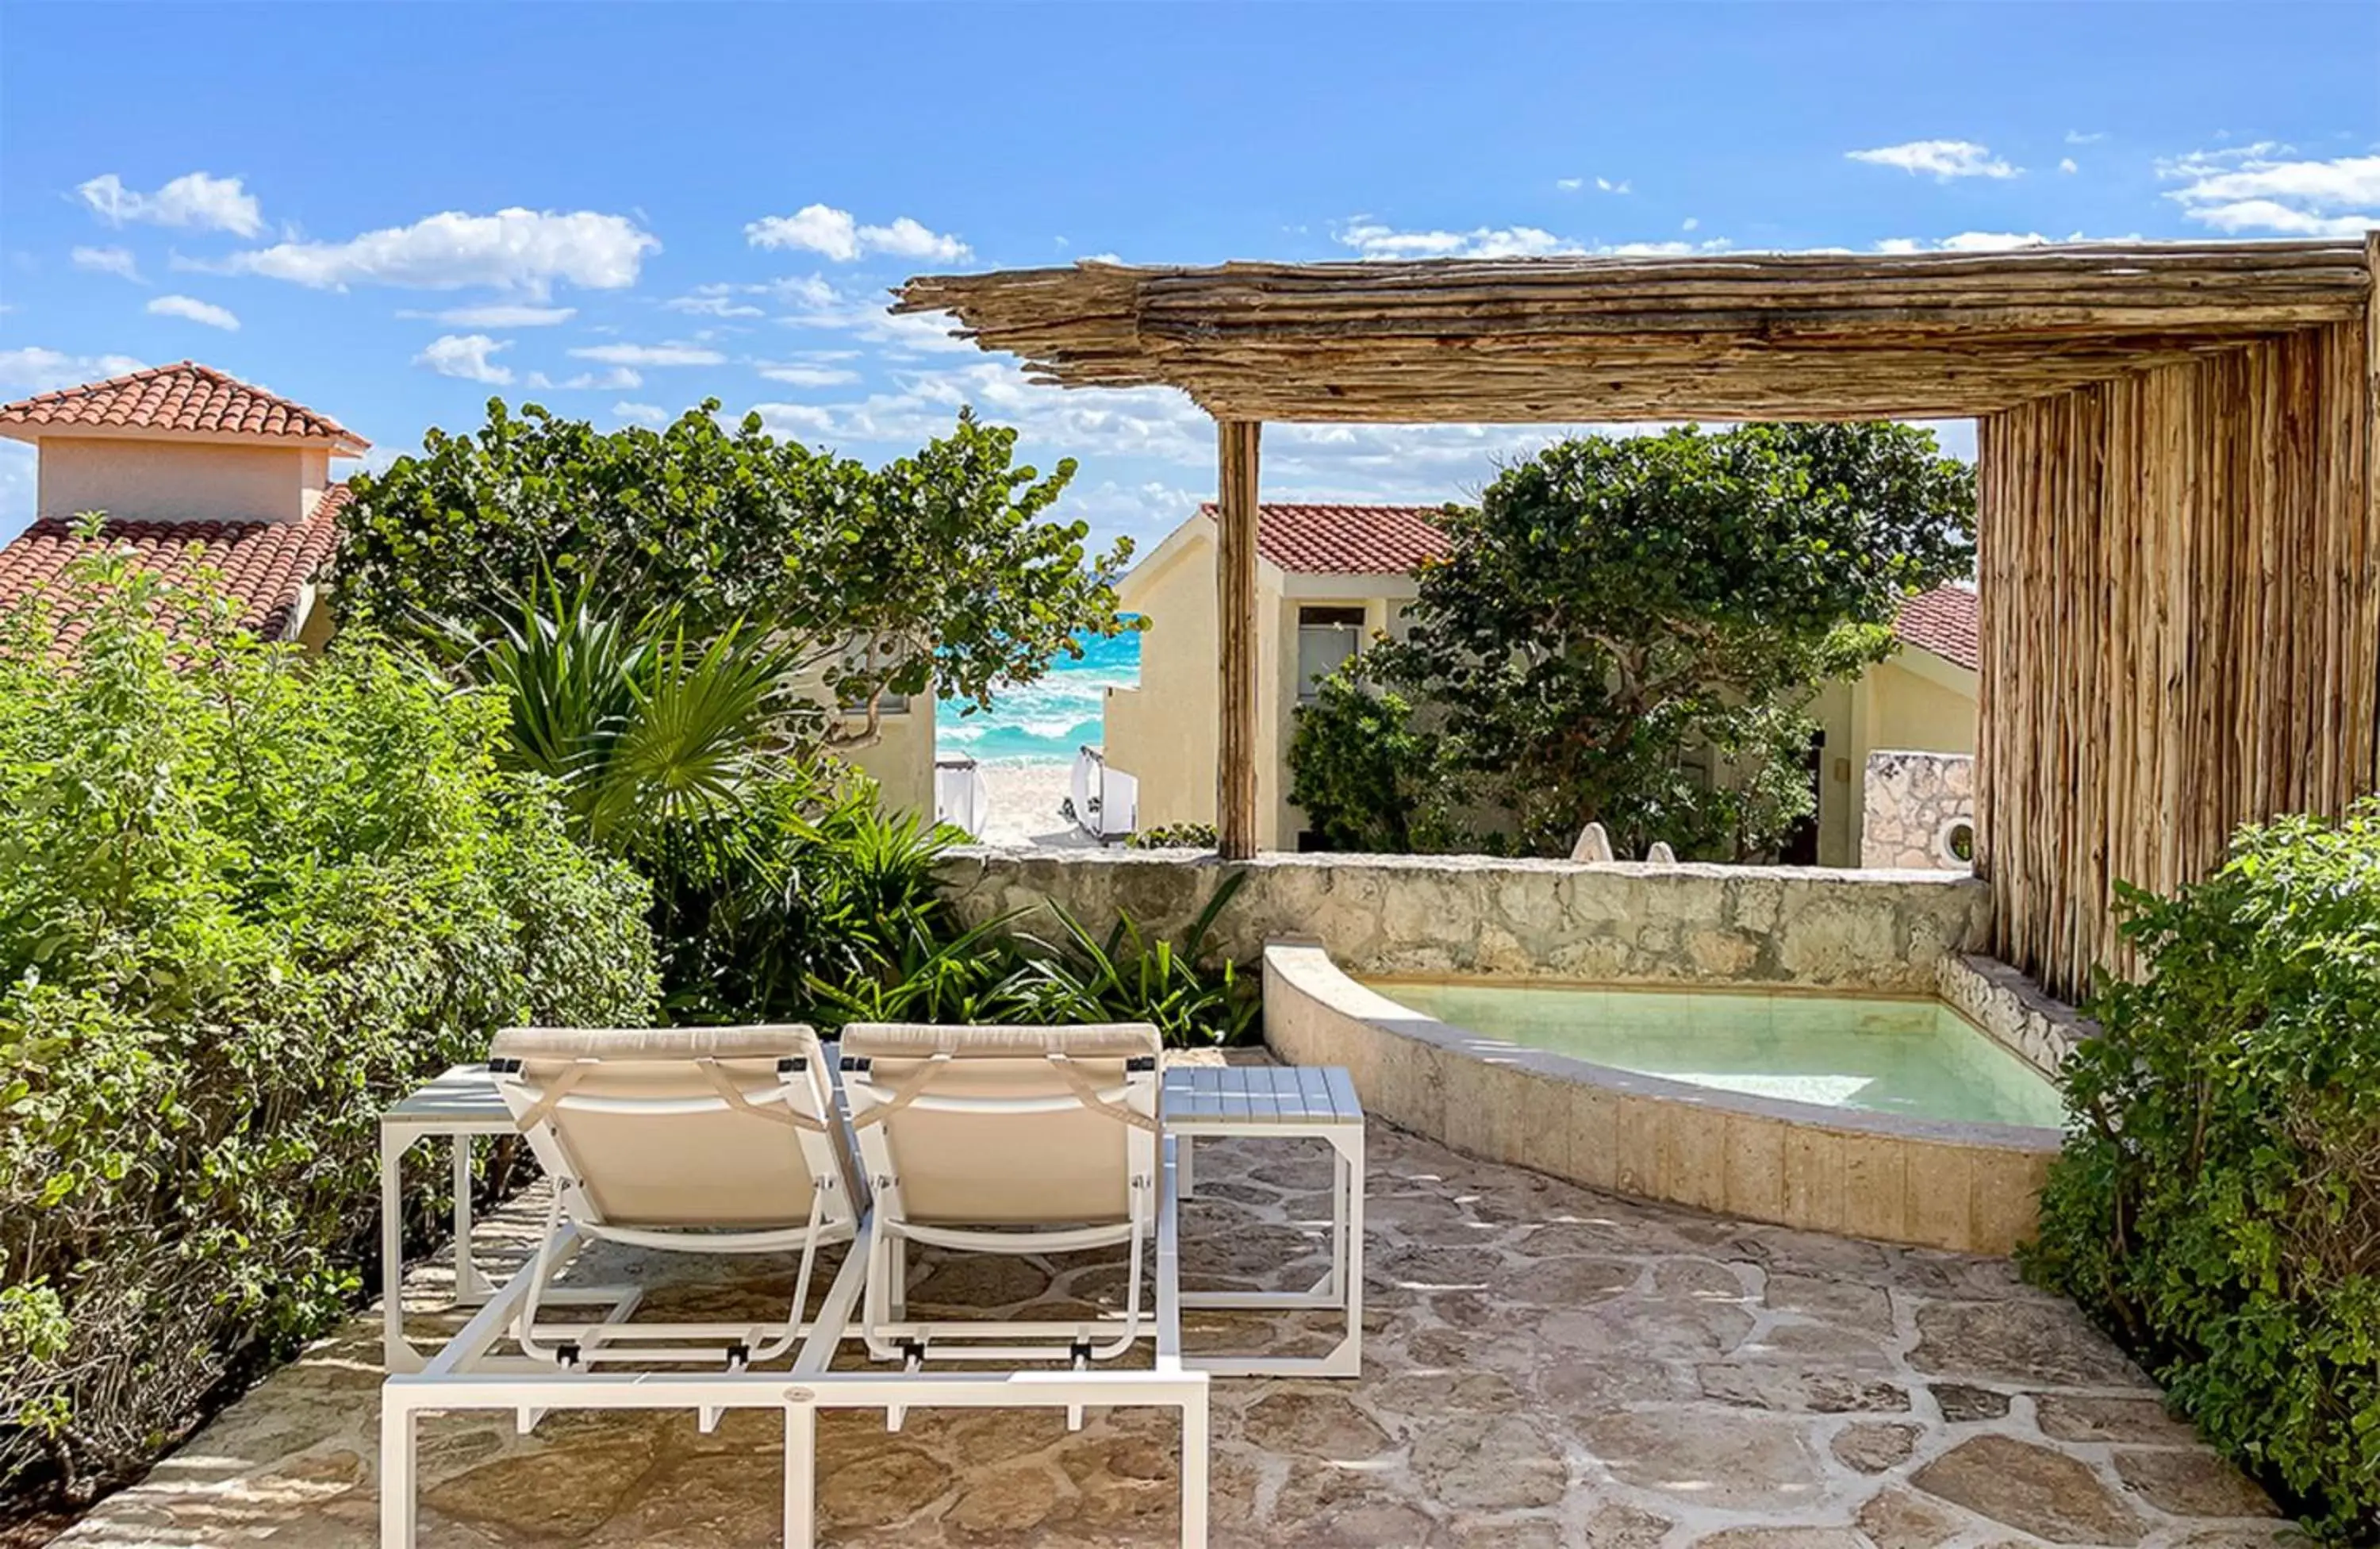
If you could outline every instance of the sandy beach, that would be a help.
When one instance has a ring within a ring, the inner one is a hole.
[[[980,839],[983,843],[1008,847],[1088,848],[1091,843],[1060,810],[1070,792],[1071,768],[1065,763],[1015,761],[986,761],[978,765],[990,793],[990,814]]]

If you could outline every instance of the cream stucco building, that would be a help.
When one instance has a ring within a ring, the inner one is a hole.
[[[1257,550],[1258,681],[1265,692],[1257,726],[1258,843],[1267,848],[1298,848],[1304,819],[1288,799],[1287,757],[1296,708],[1311,682],[1379,631],[1399,637],[1417,588],[1411,572],[1444,549],[1435,506],[1267,504],[1260,510]],[[1214,821],[1218,690],[1214,518],[1208,507],[1175,530],[1120,584],[1123,607],[1146,616],[1138,688],[1109,689],[1103,710],[1107,764],[1136,777],[1140,827]],[[1974,745],[1977,702],[1973,595],[1949,586],[1913,600],[1900,620],[1901,650],[1855,680],[1828,685],[1810,709],[1822,732],[1812,756],[1820,810],[1803,858],[1826,865],[1853,865],[1860,858],[1864,780],[1869,753],[1888,749],[1971,754]]]

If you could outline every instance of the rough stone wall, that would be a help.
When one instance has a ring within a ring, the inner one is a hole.
[[[1337,962],[1358,973],[1482,973],[1597,982],[1755,982],[1932,994],[1941,957],[1981,948],[1987,931],[1987,890],[1978,880],[1940,872],[1519,860],[1470,857],[1268,855],[1231,867],[1205,852],[956,850],[945,870],[946,890],[969,925],[1012,910],[1032,918],[1053,900],[1101,933],[1123,912],[1152,935],[1179,941],[1226,876],[1244,871],[1249,879],[1217,921],[1216,949],[1249,961],[1273,938],[1318,938]]]
[[[1925,868],[1966,872],[1972,871],[1972,855],[1962,860],[1949,848],[1949,835],[1955,824],[1968,824],[1971,847],[1975,811],[1973,755],[1908,750],[1882,750],[1871,753],[1865,769],[1861,853],[1863,867]]]
[[[2070,1006],[2049,995],[2020,970],[2004,962],[1980,954],[1946,954],[1937,964],[1937,994],[1997,1041],[2049,1076],[2056,1077],[2072,1046],[2096,1031],[2096,1025]]]

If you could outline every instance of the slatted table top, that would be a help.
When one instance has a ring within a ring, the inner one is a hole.
[[[470,1132],[510,1128],[514,1120],[485,1063],[455,1066],[428,1084],[413,1092],[382,1114],[382,1124],[424,1133],[448,1129]]]
[[[1161,1087],[1163,1122],[1177,1132],[1281,1127],[1362,1126],[1364,1115],[1347,1070],[1338,1067],[1200,1066],[1173,1067],[1163,1072]]]

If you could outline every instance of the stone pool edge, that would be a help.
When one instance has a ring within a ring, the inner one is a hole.
[[[1263,952],[1265,1042],[1284,1061],[1347,1067],[1369,1111],[1462,1152],[1613,1191],[1791,1226],[1900,1243],[2004,1255],[2034,1232],[2040,1189],[2061,1140],[2058,1130],[1859,1113],[1700,1088],[1480,1037],[1403,1006],[1344,974],[1319,943],[1275,940]]]

